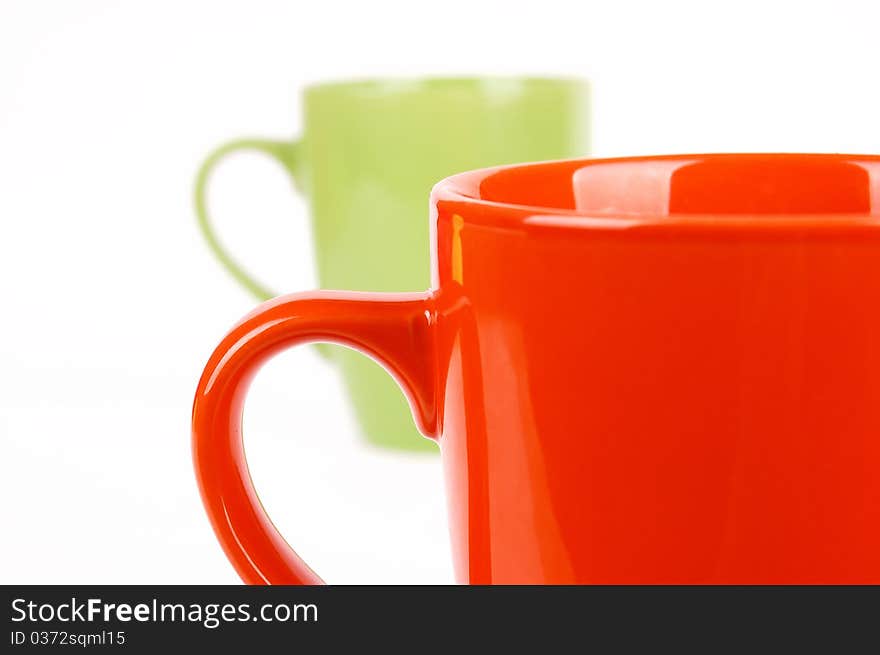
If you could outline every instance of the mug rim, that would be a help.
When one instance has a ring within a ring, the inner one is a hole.
[[[439,90],[459,91],[466,90],[485,92],[493,87],[518,85],[528,90],[544,88],[556,88],[589,91],[591,86],[589,79],[574,76],[510,75],[475,75],[395,76],[355,77],[309,83],[303,89],[304,99],[330,94],[344,94],[378,96]]]
[[[628,230],[636,228],[663,229],[738,230],[753,228],[780,230],[828,229],[837,230],[848,228],[880,229],[880,155],[831,153],[754,152],[721,152],[715,153],[648,155],[596,158],[590,157],[530,162],[477,169],[452,175],[438,182],[431,191],[431,207],[445,202],[469,207],[473,210],[463,217],[463,221],[503,228]],[[858,165],[869,174],[871,182],[870,209],[858,212],[772,213],[712,212],[696,213],[627,213],[612,211],[586,211],[575,208],[556,207],[483,198],[478,195],[480,186],[493,175],[507,171],[532,171],[545,174],[553,169],[568,175],[584,168],[606,164],[630,164],[640,166],[662,162],[685,164],[722,160],[798,162],[819,161],[846,163]]]

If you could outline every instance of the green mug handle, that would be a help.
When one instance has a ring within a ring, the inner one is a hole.
[[[194,192],[195,208],[199,226],[205,239],[217,258],[239,283],[252,293],[258,300],[265,301],[277,295],[247,272],[221,244],[212,226],[207,208],[206,191],[208,180],[214,168],[225,156],[238,151],[256,151],[270,156],[280,163],[291,175],[295,185],[300,153],[300,141],[283,141],[263,139],[239,139],[224,144],[209,154],[197,173]]]

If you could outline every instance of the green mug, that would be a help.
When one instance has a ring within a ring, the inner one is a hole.
[[[438,79],[387,79],[319,84],[305,89],[303,138],[291,141],[240,139],[221,146],[208,157],[198,173],[195,190],[196,211],[201,229],[211,249],[230,273],[260,301],[278,295],[253,277],[223,248],[212,229],[206,207],[206,183],[213,168],[227,153],[253,149],[271,156],[286,168],[309,202],[314,223],[312,228],[319,283],[323,288],[371,291],[420,291],[430,287],[428,199],[431,188],[438,181],[460,171],[518,162],[582,157],[590,152],[589,85],[582,80],[534,78],[442,78]],[[373,361],[352,350],[328,345],[321,350],[338,364],[366,439],[375,444],[413,450],[437,449],[435,443],[419,436],[403,395],[392,379]]]

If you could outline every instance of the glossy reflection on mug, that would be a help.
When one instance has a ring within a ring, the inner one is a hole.
[[[263,305],[230,333],[210,359],[195,399],[194,450],[200,489],[220,542],[245,582],[314,583],[320,580],[289,548],[264,514],[248,476],[241,444],[240,412],[249,379],[269,356],[289,345],[323,339],[365,351],[383,364],[405,389],[422,432],[439,441],[446,472],[456,576],[463,583],[725,584],[880,583],[880,176],[880,157],[832,155],[698,155],[534,164],[464,173],[442,182],[432,191],[433,269],[431,290],[413,294],[326,292],[288,296]]]

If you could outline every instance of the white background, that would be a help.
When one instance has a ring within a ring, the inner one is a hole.
[[[203,364],[220,337],[254,302],[221,270],[199,238],[191,206],[191,180],[201,156],[221,141],[238,135],[292,136],[299,127],[298,91],[304,83],[330,78],[443,74],[553,74],[587,76],[594,82],[594,153],[600,155],[725,150],[880,152],[880,13],[877,2],[644,2],[411,2],[155,2],[1,0],[0,5],[0,567],[0,583],[229,583],[238,580],[218,547],[202,511],[191,469],[189,437],[190,402]],[[279,528],[326,580],[339,583],[452,582],[439,459],[370,449],[359,442],[335,373],[309,349],[298,349],[276,359],[257,378],[245,412],[248,452],[257,486]],[[258,156],[243,155],[221,166],[211,185],[211,204],[225,240],[270,283],[286,291],[314,287],[304,206],[281,171]]]

